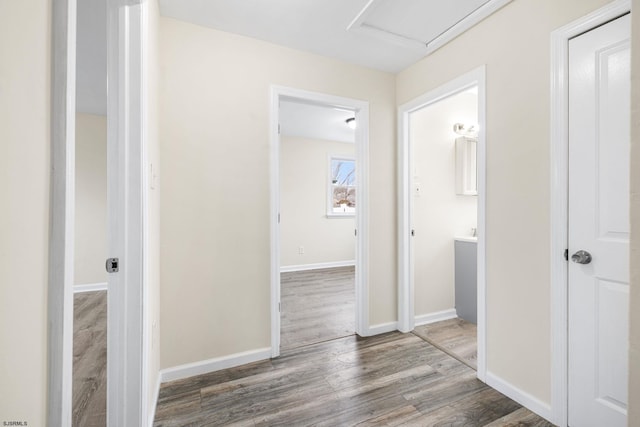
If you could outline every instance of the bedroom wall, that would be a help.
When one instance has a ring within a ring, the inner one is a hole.
[[[106,116],[82,113],[76,113],[76,175],[75,240],[74,281],[75,285],[103,283],[107,282],[107,274],[104,267],[104,263],[107,258],[107,156],[106,150],[107,128]]]
[[[280,149],[281,193],[281,252],[281,267],[355,261],[354,217],[327,217],[329,166],[329,155],[338,155],[355,157],[355,145],[351,143],[319,140],[288,136],[282,136]],[[304,247],[304,254],[299,253],[299,247]]]

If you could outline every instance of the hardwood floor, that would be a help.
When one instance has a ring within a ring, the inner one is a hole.
[[[477,326],[460,318],[455,318],[434,323],[416,327],[413,333],[462,362],[466,364],[477,371]]]
[[[106,427],[106,396],[107,336],[107,291],[78,293],[74,295],[73,375],[73,394],[72,425],[79,427]]]
[[[289,349],[355,334],[355,267],[341,267],[337,268],[281,273],[281,349]]]
[[[552,425],[476,379],[472,369],[413,334],[392,333],[366,338],[350,336],[284,351],[278,358],[163,384],[160,391],[155,420],[155,427],[176,426],[348,426],[352,425],[373,426],[531,426],[546,427]]]

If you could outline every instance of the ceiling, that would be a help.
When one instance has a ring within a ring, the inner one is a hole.
[[[355,143],[355,131],[346,124],[346,119],[356,116],[353,111],[326,106],[310,104],[292,100],[285,100],[280,102],[280,112],[279,116],[281,131],[281,135],[351,143]]]
[[[267,0],[159,0],[161,15],[224,31],[238,34],[388,72],[398,72],[418,61],[450,38],[458,34],[512,0]],[[83,0],[78,2],[77,51],[77,112],[106,115],[107,79],[107,55],[106,0]],[[442,37],[443,32],[450,37]]]
[[[106,115],[107,103],[107,33],[106,0],[83,0],[77,2],[77,48],[76,71],[77,78],[76,95],[76,111],[84,113]]]
[[[415,63],[441,44],[442,34],[446,33],[453,37],[512,0],[268,0],[159,0],[161,15],[224,31],[234,33],[388,72],[398,72]]]

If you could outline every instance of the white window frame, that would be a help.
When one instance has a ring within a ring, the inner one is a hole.
[[[353,161],[354,163],[354,167],[357,167],[356,160],[355,156],[343,155],[329,155],[328,158],[327,185],[327,218],[351,218],[355,217],[356,213],[357,205],[352,212],[337,212],[333,210],[333,169],[332,164],[334,160]]]

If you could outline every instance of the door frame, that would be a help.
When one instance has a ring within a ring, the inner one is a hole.
[[[358,125],[355,130],[356,160],[356,213],[355,217],[356,229],[355,306],[355,333],[361,336],[370,336],[369,317],[368,264],[369,260],[368,237],[369,207],[368,198],[369,116],[369,102],[287,87],[272,85],[271,90],[270,129],[270,228],[271,278],[271,357],[277,357],[280,353],[281,324],[280,301],[281,294],[280,273],[280,229],[279,225],[280,203],[280,163],[279,104],[281,99],[294,99],[323,106],[344,108],[354,110]]]
[[[486,221],[486,77],[485,65],[483,65],[398,107],[398,257],[398,329],[402,332],[410,332],[415,326],[414,285],[412,253],[413,255],[413,241],[411,235],[413,203],[412,198],[412,181],[411,162],[412,154],[409,128],[410,114],[470,88],[474,86],[478,86],[478,124],[480,128],[477,145],[478,200],[477,247],[477,279],[478,295],[477,344],[478,348],[477,377],[485,382],[486,372]]]
[[[146,137],[144,129],[146,122],[145,61],[147,5],[141,0],[107,0],[108,62],[109,85],[108,104],[108,164],[111,171],[107,186],[118,189],[118,196],[109,195],[109,202],[117,211],[117,220],[110,220],[108,242],[120,258],[121,274],[109,276],[108,307],[107,425],[146,425],[148,412],[146,348],[143,338],[147,332],[143,315],[146,308],[147,228]],[[51,179],[48,308],[48,370],[47,424],[54,426],[71,426],[72,416],[73,300],[74,264],[75,157],[76,31],[77,0],[60,0],[52,3],[51,136]]]
[[[568,90],[569,39],[573,38],[630,12],[631,0],[617,0],[552,32],[551,37],[551,115],[550,119],[551,187],[551,209],[550,214],[551,224],[551,281],[551,353],[552,357],[551,378],[551,406],[552,422],[561,427],[567,427],[568,421],[568,263],[565,259],[565,251],[568,246]]]

